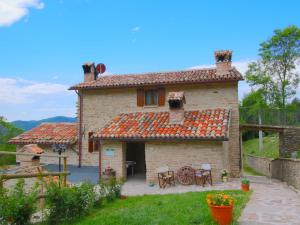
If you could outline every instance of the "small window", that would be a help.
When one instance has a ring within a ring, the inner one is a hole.
[[[97,140],[92,140],[91,137],[93,134],[93,132],[89,132],[88,137],[89,135],[88,146],[88,152],[92,153],[93,152],[97,152],[99,151],[101,146],[100,147],[100,142]]]
[[[157,90],[146,90],[145,93],[145,105],[148,106],[154,105],[158,105],[158,94]]]

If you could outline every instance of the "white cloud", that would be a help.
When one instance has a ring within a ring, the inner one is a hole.
[[[19,78],[15,79],[9,78],[0,78],[0,103],[21,104],[36,102],[39,97],[41,97],[53,95],[70,94],[68,90],[68,86],[62,84],[50,83],[45,83],[27,80]]]
[[[0,0],[0,26],[9,26],[16,22],[28,14],[29,10],[29,8],[39,9],[43,9],[44,7],[44,3],[39,0]]]
[[[141,27],[137,26],[133,27],[131,30],[133,31],[131,32],[136,32],[140,31]]]

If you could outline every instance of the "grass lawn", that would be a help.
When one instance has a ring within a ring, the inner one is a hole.
[[[0,167],[2,166],[15,164],[16,162],[16,157],[13,155],[0,155]],[[15,145],[5,144],[0,144],[0,151],[9,151],[14,152],[16,151],[16,147]]]
[[[245,154],[270,158],[275,158],[279,157],[279,151],[278,136],[276,135],[272,136],[269,136],[263,137],[263,144],[264,148],[261,152],[259,149],[259,140],[258,138],[249,140],[244,142],[243,143],[243,150],[244,154]]]
[[[75,223],[73,224],[82,225],[121,225],[152,225],[156,224],[163,225],[190,225],[195,224],[200,225],[210,225],[214,224],[210,216],[210,212],[206,202],[206,195],[209,193],[214,193],[217,191],[211,191],[207,192],[193,192],[181,194],[155,195],[149,195],[133,197],[129,197],[124,200],[118,200],[112,203],[106,203],[102,208],[95,210],[87,217],[83,218]],[[240,191],[222,191],[225,193],[230,194],[235,198],[234,213],[234,220],[233,224],[237,224],[236,220],[238,219],[242,211],[249,199],[251,193],[247,193]]]

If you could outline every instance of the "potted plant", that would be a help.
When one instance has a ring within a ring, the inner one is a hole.
[[[227,170],[224,169],[221,174],[221,177],[223,182],[227,182],[228,180],[228,174]]]
[[[243,191],[249,191],[250,181],[247,179],[243,179],[241,182],[241,187]]]
[[[232,221],[233,207],[233,202],[234,202],[233,198],[229,195],[227,195],[222,193],[218,193],[216,194],[208,194],[207,197],[207,202],[210,208],[211,212],[212,219],[220,225],[230,225]]]

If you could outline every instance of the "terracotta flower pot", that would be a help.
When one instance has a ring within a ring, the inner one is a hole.
[[[241,184],[241,187],[243,191],[249,191],[249,185],[245,184]]]
[[[233,207],[234,206],[216,206],[210,205],[211,213],[213,220],[219,224],[220,225],[230,225],[232,221]]]

